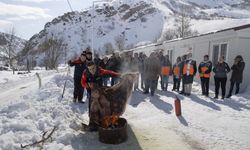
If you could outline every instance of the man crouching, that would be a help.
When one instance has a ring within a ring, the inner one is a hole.
[[[96,111],[94,110],[101,106],[99,106],[97,102],[96,105],[92,104],[94,101],[99,95],[100,94],[96,91],[96,87],[102,87],[103,83],[102,78],[104,75],[105,77],[108,75],[112,77],[116,77],[120,76],[120,73],[118,73],[108,70],[103,69],[95,65],[96,64],[92,61],[87,63],[87,68],[83,74],[82,76],[81,83],[82,87],[87,89],[87,94],[89,101],[89,118],[90,116],[89,125],[89,130],[92,131],[97,131],[98,127],[98,122],[96,122],[95,113],[91,113]],[[91,93],[92,92],[94,93]]]

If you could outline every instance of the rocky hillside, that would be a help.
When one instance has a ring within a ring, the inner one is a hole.
[[[146,42],[155,42],[160,38],[163,31],[174,26],[174,19],[184,12],[186,14],[193,20],[206,20],[241,19],[250,18],[250,0],[169,0],[148,0],[144,1],[138,0],[112,0],[114,1],[107,0],[107,2],[101,3],[95,3],[95,8],[88,8],[81,12],[69,12],[52,20],[51,22],[46,23],[44,29],[29,39],[33,53],[39,53],[39,46],[47,39],[58,39],[63,40],[65,48],[69,57],[79,53],[88,46],[93,46],[94,52],[103,53],[111,49],[128,49]]]

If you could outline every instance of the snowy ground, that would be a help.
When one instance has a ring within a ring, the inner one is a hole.
[[[0,106],[0,149],[6,150],[21,149],[19,144],[29,144],[41,139],[43,131],[51,131],[55,125],[58,128],[53,135],[53,139],[44,144],[44,149],[64,149],[62,150],[73,149],[79,150],[86,149],[90,150],[99,149],[103,150],[114,149],[125,149],[138,150],[142,149],[151,150],[191,150],[196,149],[203,150],[219,150],[223,149],[232,150],[247,150],[250,146],[250,125],[250,103],[248,99],[250,99],[250,89],[244,93],[237,96],[233,96],[232,99],[218,100],[214,101],[199,95],[201,93],[199,84],[194,84],[193,93],[190,97],[184,97],[179,94],[182,104],[182,117],[176,118],[174,111],[174,107],[175,93],[158,91],[153,98],[148,95],[144,95],[139,91],[134,92],[123,116],[126,118],[129,124],[129,136],[128,141],[119,145],[107,145],[99,142],[97,133],[84,132],[79,130],[81,122],[88,123],[87,103],[84,104],[72,103],[73,81],[72,77],[64,75],[65,73],[52,75],[50,80],[39,90],[33,90],[33,92],[22,95],[18,101],[11,101],[7,104]],[[67,80],[67,86],[64,98],[60,98],[65,80]],[[31,147],[31,149],[36,149],[39,147]],[[169,89],[173,86],[170,84]]]
[[[5,82],[0,82],[0,105],[2,105],[7,102],[15,102],[20,99],[20,95],[21,96],[31,93],[39,88],[39,81],[37,76],[36,73],[38,73],[39,77],[42,78],[41,83],[42,85],[46,83],[57,73],[61,74],[61,73],[66,71],[68,69],[64,67],[62,67],[57,70],[48,70],[50,71],[42,70],[35,70],[30,72],[32,73],[18,74],[17,73],[13,74],[12,71],[0,71],[0,81],[4,81]]]
[[[31,71],[31,73],[27,73],[24,71],[20,72],[25,74],[16,74],[20,71],[15,71],[15,74],[12,74],[14,73],[10,70],[11,71],[0,71],[0,84],[7,84],[8,82],[12,82],[20,80],[24,78],[30,77],[35,75],[36,72],[43,72],[39,70],[40,71]]]

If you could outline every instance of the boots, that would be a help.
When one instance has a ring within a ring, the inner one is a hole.
[[[230,94],[228,94],[226,98],[229,98],[233,95]]]

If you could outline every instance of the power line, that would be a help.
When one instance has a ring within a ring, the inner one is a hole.
[[[72,7],[69,1],[70,0],[67,0],[69,6],[71,10],[72,11],[73,11]]]

